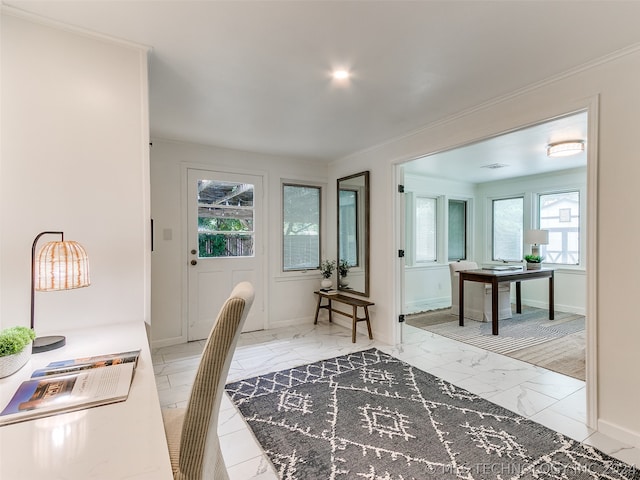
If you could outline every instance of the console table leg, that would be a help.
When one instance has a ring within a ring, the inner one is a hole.
[[[314,325],[318,323],[318,319],[319,313],[321,306],[322,296],[318,296],[317,304],[316,308],[315,315]]]
[[[369,339],[372,340],[373,338],[369,315],[367,306],[364,306],[364,309],[367,327],[368,331]]]

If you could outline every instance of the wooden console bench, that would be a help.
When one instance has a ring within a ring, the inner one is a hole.
[[[352,318],[352,343],[356,343],[356,328],[357,322],[366,321],[368,331],[369,339],[373,339],[369,316],[368,307],[375,304],[367,300],[344,295],[337,293],[330,294],[323,291],[315,291],[314,293],[318,295],[318,298],[314,324],[317,324],[320,309],[327,309],[329,312],[329,321],[332,322],[332,314],[333,312]],[[352,313],[347,313],[333,307],[332,301],[338,302],[352,306]],[[364,317],[360,319],[357,315],[358,306],[363,308]],[[322,305],[322,298],[328,299],[327,305]]]

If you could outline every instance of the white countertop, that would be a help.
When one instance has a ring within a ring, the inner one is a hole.
[[[149,348],[143,321],[59,332],[67,337],[66,345],[59,349],[32,355],[28,363],[14,375],[0,380],[0,410],[4,408],[21,382],[29,378],[33,370],[43,367],[51,361],[69,359],[132,350],[140,348],[141,352],[128,398],[125,402],[116,403],[0,427],[0,480],[56,479],[77,480],[101,479],[108,480],[128,479],[171,480],[172,475]]]

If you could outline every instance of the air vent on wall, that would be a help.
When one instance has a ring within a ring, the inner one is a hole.
[[[492,163],[494,164],[489,164],[481,166],[480,168],[496,169],[503,168],[508,166],[507,164],[497,163]]]

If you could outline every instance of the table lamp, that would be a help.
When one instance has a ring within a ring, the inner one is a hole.
[[[84,248],[76,241],[64,241],[64,232],[45,231],[38,234],[35,238],[32,246],[31,263],[31,328],[34,329],[34,315],[35,291],[52,291],[67,290],[89,286],[90,284],[88,256]],[[59,348],[65,345],[66,341],[65,336],[55,335],[54,336],[36,337],[33,343],[32,352],[37,353]],[[45,243],[36,256],[36,247],[39,240],[44,235],[60,235],[62,240]]]
[[[536,256],[540,256],[540,245],[544,245],[548,244],[549,233],[548,230],[527,230],[525,233],[525,243],[531,244],[531,254]]]

